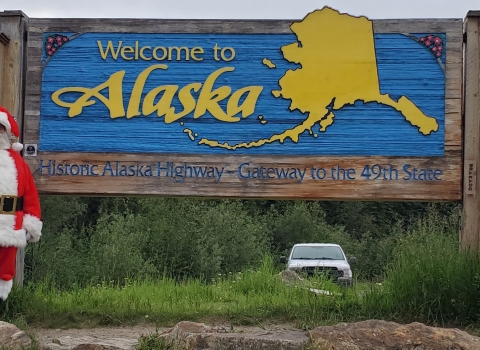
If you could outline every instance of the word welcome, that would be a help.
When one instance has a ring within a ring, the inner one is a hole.
[[[420,168],[414,165],[406,164],[399,169],[392,165],[366,164],[360,172],[353,168],[345,168],[338,165],[328,168],[312,166],[308,168],[303,167],[278,167],[250,166],[250,163],[243,163],[232,169],[224,165],[220,166],[208,166],[196,165],[186,162],[177,163],[172,161],[162,162],[147,165],[138,163],[114,161],[108,161],[103,164],[93,164],[88,161],[81,164],[64,162],[58,162],[54,160],[40,160],[40,166],[39,171],[41,176],[80,176],[103,177],[161,177],[172,178],[174,182],[180,183],[189,178],[212,180],[215,184],[220,182],[223,176],[235,176],[241,180],[291,180],[301,184],[304,180],[338,180],[349,181],[353,180],[382,181],[398,180],[403,181],[441,181],[443,173],[441,169],[427,168]]]
[[[151,60],[162,61],[166,60],[171,61],[175,59],[177,61],[183,60],[188,61],[191,59],[195,61],[201,61],[205,58],[199,56],[204,54],[205,52],[203,48],[199,46],[190,48],[184,46],[180,47],[173,46],[171,47],[158,46],[154,47],[146,45],[147,46],[140,46],[139,42],[136,40],[133,46],[123,45],[123,41],[118,41],[116,47],[110,39],[104,49],[104,47],[101,41],[97,41],[100,55],[104,61],[110,56],[117,61],[119,57],[127,61],[136,60],[142,60],[149,61]],[[213,58],[217,61],[223,60],[227,62],[232,61],[235,57],[235,50],[230,47],[221,48],[216,43],[213,49]]]
[[[225,122],[237,122],[241,119],[235,116],[240,113],[244,119],[254,113],[257,101],[262,90],[263,86],[247,86],[232,93],[232,89],[228,86],[221,86],[215,89],[213,87],[216,81],[221,74],[234,71],[234,67],[227,67],[221,68],[211,73],[203,84],[197,82],[189,84],[179,89],[179,85],[161,85],[145,93],[144,89],[145,83],[153,71],[160,70],[168,70],[168,65],[158,64],[147,68],[139,74],[131,91],[127,110],[125,111],[123,100],[123,79],[126,73],[125,71],[119,71],[113,74],[103,83],[93,88],[81,87],[67,87],[59,89],[52,94],[52,99],[55,104],[68,109],[68,117],[74,117],[80,115],[85,107],[95,104],[97,99],[107,107],[110,113],[110,118],[128,117],[127,119],[141,115],[148,116],[156,111],[158,117],[164,116],[165,123],[171,123],[193,112],[193,116],[196,120],[208,112],[217,120]],[[178,98],[183,107],[182,111],[176,113],[175,108],[171,106],[174,96]],[[74,102],[69,102],[60,98],[65,94],[69,94],[73,97],[80,95]],[[226,111],[218,104],[227,98]],[[196,101],[191,91],[200,92]],[[100,92],[108,88],[108,98]],[[244,94],[246,96],[241,103]]]

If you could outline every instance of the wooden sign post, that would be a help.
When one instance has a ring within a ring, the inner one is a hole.
[[[24,110],[25,81],[26,67],[26,46],[28,22],[28,17],[21,11],[5,11],[0,13],[0,105],[10,111],[17,120],[20,130],[23,128]],[[15,281],[16,285],[23,285],[24,269],[24,249],[19,249],[17,255],[17,263]]]
[[[477,175],[480,174],[480,57],[480,11],[470,11],[467,15],[464,25],[464,128],[464,173],[463,196],[463,206],[462,229],[460,237],[461,247],[465,249],[480,250],[480,182]]]

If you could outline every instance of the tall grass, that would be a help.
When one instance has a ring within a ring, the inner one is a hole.
[[[283,285],[271,257],[266,257],[259,269],[218,276],[215,280],[208,284],[198,279],[189,279],[182,283],[166,277],[160,280],[127,281],[121,286],[108,282],[68,291],[57,290],[48,280],[28,288],[14,290],[7,301],[0,308],[3,313],[2,318],[14,319],[20,316],[29,324],[51,327],[109,325],[145,322],[152,322],[158,325],[170,326],[182,320],[200,321],[213,320],[224,320],[234,324],[257,324],[266,320],[286,321],[295,322],[302,326],[339,321],[349,318],[358,318],[360,305],[357,299],[343,294],[335,296],[317,296],[306,288]],[[312,280],[312,286],[338,292],[340,288],[324,280]]]
[[[418,221],[408,234],[399,241],[395,250],[393,262],[387,267],[384,286],[382,292],[369,300],[380,314],[404,321],[413,320],[434,324],[457,324],[462,325],[478,323],[480,314],[480,255],[476,252],[459,250],[457,224],[449,218],[442,217],[432,212],[425,218]]]
[[[274,260],[270,255],[265,255],[258,268],[245,268],[240,272],[208,274],[193,278],[178,279],[166,274],[161,278],[136,275],[136,279],[111,279],[98,283],[71,284],[68,289],[58,284],[57,277],[45,278],[39,282],[31,283],[22,289],[15,289],[5,303],[0,304],[0,318],[4,320],[22,320],[28,324],[52,327],[108,325],[149,322],[165,326],[170,326],[181,320],[221,322],[226,321],[232,324],[257,324],[269,320],[295,322],[299,327],[309,328],[322,324],[357,321],[373,318],[406,322],[418,321],[430,324],[465,326],[480,324],[480,257],[477,253],[459,250],[457,215],[443,216],[432,210],[428,215],[411,226],[407,232],[398,233],[388,245],[393,245],[382,283],[356,283],[355,288],[342,289],[321,278],[310,280],[311,287],[331,291],[333,295],[316,295],[303,285],[284,285],[278,275],[281,267],[275,265]],[[344,234],[339,231],[335,237],[343,245]],[[374,247],[373,240],[364,247]],[[387,257],[388,247],[383,254]]]
[[[387,308],[404,319],[414,318],[420,321],[443,324],[454,323],[460,323],[465,324],[478,322],[480,313],[480,259],[477,253],[467,251],[459,252],[457,242],[450,237],[434,235],[421,236],[417,234],[409,237],[410,245],[402,247],[395,260],[387,272],[387,282],[385,286],[385,300],[389,300]]]
[[[58,289],[49,280],[21,289],[15,289],[6,302],[0,305],[0,315],[2,319],[13,320],[20,318],[27,324],[48,327],[68,327],[127,324],[146,322],[152,322],[159,326],[171,326],[182,320],[209,322],[227,322],[233,324],[260,324],[265,321],[292,322],[304,329],[323,324],[350,322],[374,318],[406,322],[418,321],[430,324],[465,326],[479,324],[480,260],[479,255],[466,252],[459,252],[456,241],[449,236],[414,232],[402,241],[388,270],[386,279],[380,286],[376,284],[357,283],[355,288],[341,288],[324,279],[318,278],[295,286],[283,284],[270,256],[265,257],[260,268],[230,274],[220,275],[208,283],[199,279],[189,279],[182,282],[166,277],[158,280],[124,281],[121,285],[110,281],[68,291]],[[332,295],[317,295],[304,286],[311,283],[311,287],[330,291]]]

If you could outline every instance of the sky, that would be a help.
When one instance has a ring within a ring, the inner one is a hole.
[[[371,19],[435,18],[464,18],[469,10],[480,10],[480,0],[336,0],[328,1],[306,0],[159,0],[53,0],[46,1],[30,0],[2,0],[0,6],[0,11],[9,10],[22,10],[29,18],[150,18],[161,19],[165,18],[174,19],[301,19],[310,12],[325,6],[329,6],[341,12],[356,16],[365,16]]]

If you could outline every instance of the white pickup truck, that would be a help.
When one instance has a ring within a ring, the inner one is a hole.
[[[286,263],[286,270],[302,273],[312,276],[317,273],[325,273],[332,278],[334,282],[340,285],[353,286],[353,277],[350,265],[342,249],[338,244],[320,243],[303,243],[299,244],[295,244],[292,249],[288,258],[283,255],[280,259],[280,263]],[[352,263],[355,261],[355,258],[350,258]]]

